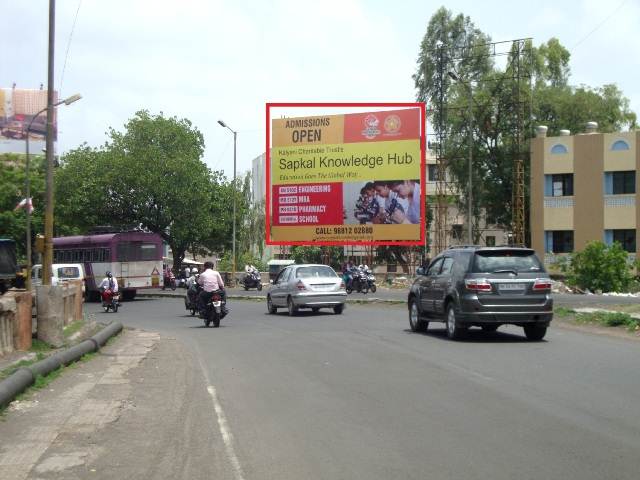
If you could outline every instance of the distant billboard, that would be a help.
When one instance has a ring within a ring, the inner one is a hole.
[[[267,104],[267,151],[266,174],[267,182],[266,243],[272,245],[423,245],[425,218],[425,141],[425,105],[421,103],[404,104],[367,104],[371,111],[343,114],[271,119],[270,110],[274,107],[353,107],[353,104]],[[374,110],[375,107],[394,108],[387,110]]]
[[[0,153],[24,153],[27,130],[30,123],[29,138],[35,142],[34,147],[41,147],[46,137],[46,111],[34,118],[37,113],[46,108],[47,104],[47,90],[7,88],[0,88]],[[57,139],[57,122],[54,108],[54,119],[53,123],[54,133],[54,143]],[[54,102],[57,102],[57,93],[54,92]],[[34,154],[37,149],[33,149]]]

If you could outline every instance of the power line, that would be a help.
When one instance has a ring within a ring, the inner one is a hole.
[[[609,20],[626,4],[628,0],[623,0],[613,12],[602,21],[593,29],[588,33],[573,46],[570,50],[573,50],[599,29]]]
[[[79,0],[78,7],[75,15],[70,34],[68,39],[66,51],[65,58],[61,75],[60,86],[60,93],[62,90],[64,80],[64,76],[70,49],[71,42],[79,12],[81,6],[82,0]]]

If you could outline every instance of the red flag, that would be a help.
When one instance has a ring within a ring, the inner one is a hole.
[[[21,208],[28,208],[29,213],[32,213],[34,209],[33,206],[32,202],[32,198],[24,198],[17,204],[14,210],[17,210]]]

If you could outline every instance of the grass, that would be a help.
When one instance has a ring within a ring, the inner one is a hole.
[[[82,329],[85,323],[84,320],[76,320],[63,328],[63,334],[65,338],[69,338]]]
[[[559,317],[566,317],[574,315],[576,312],[572,309],[564,307],[558,307],[554,309],[554,314],[558,316]]]
[[[32,341],[32,345],[30,349],[30,351],[38,353],[38,352],[43,353],[45,353],[51,351],[52,349],[51,345],[47,344],[47,343],[37,339],[33,339]]]
[[[630,316],[629,314],[621,312],[594,312],[592,313],[578,313],[575,318],[576,322],[580,324],[594,324],[612,327],[624,326],[630,331],[636,331],[640,330],[640,321]]]

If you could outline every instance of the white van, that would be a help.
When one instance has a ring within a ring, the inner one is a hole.
[[[82,264],[52,264],[52,279],[51,284],[55,286],[60,284],[62,282],[66,282],[72,280],[82,280],[82,291],[85,295],[85,276]],[[32,271],[32,286],[42,285],[42,265],[38,264],[33,266]]]

